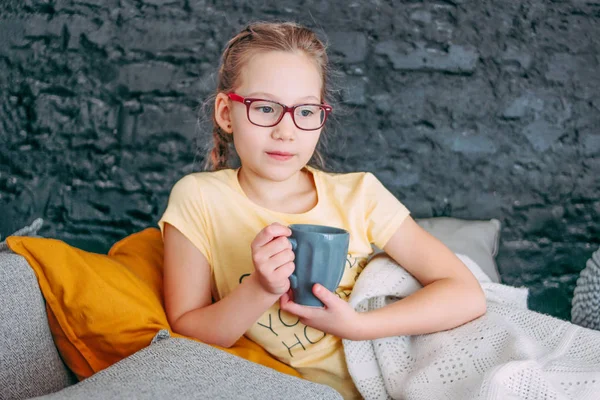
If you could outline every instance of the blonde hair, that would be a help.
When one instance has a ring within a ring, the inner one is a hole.
[[[321,72],[322,82],[321,100],[326,102],[329,97],[327,82],[329,71],[328,58],[326,52],[326,47],[313,31],[296,23],[288,22],[277,23],[260,22],[249,25],[235,36],[228,42],[222,55],[218,75],[216,94],[232,92],[239,83],[242,68],[249,58],[259,52],[277,51],[294,52],[301,51],[315,62]],[[232,135],[225,132],[219,127],[213,111],[213,130],[212,134],[213,146],[207,157],[206,168],[214,171],[229,167],[230,151],[230,145],[233,140]],[[324,169],[324,160],[319,150],[316,150],[309,164]]]

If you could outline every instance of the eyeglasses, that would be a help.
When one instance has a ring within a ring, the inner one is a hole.
[[[286,112],[290,112],[293,121],[296,127],[302,130],[310,131],[319,129],[324,126],[328,114],[332,111],[332,107],[326,104],[301,104],[290,107],[280,103],[268,100],[255,98],[245,98],[234,93],[228,93],[228,97],[233,101],[242,103],[246,105],[248,119],[252,124],[262,127],[272,127],[277,125],[283,118]]]

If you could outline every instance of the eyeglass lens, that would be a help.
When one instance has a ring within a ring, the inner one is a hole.
[[[280,104],[274,102],[259,100],[261,101],[253,101],[250,105],[248,113],[249,120],[254,124],[262,126],[272,126],[278,123],[284,110]],[[320,128],[323,124],[326,114],[325,110],[322,106],[306,104],[297,106],[293,111],[293,118],[295,123],[299,128],[308,130]]]

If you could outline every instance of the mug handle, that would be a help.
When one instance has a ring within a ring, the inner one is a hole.
[[[293,273],[289,276],[290,284],[290,285],[292,289],[296,289],[298,286],[297,278],[293,271]],[[292,247],[292,251],[295,251],[297,248],[297,242],[295,238],[288,238],[289,241]]]

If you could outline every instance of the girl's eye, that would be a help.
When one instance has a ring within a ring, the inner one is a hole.
[[[310,106],[304,106],[301,108],[297,108],[296,110],[296,114],[298,117],[305,118],[310,118],[314,116],[317,111],[318,110],[314,107]]]
[[[265,113],[273,113],[274,111],[274,109],[272,107],[268,106],[260,106],[258,107],[255,108],[260,112]]]

